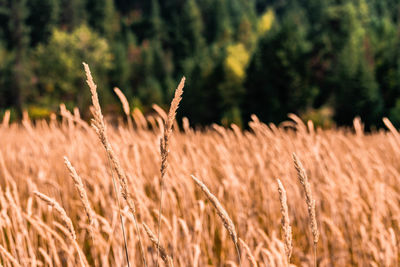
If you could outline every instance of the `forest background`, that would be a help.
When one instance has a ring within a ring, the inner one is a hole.
[[[368,127],[381,126],[381,118],[385,116],[400,127],[400,2],[393,0],[146,0],[0,0],[0,117],[9,108],[14,120],[20,118],[23,110],[27,110],[31,118],[47,118],[64,102],[69,110],[76,106],[87,116],[90,99],[82,69],[82,60],[91,66],[106,113],[115,114],[122,112],[117,97],[112,90],[115,86],[120,88],[127,97],[132,107],[148,113],[154,103],[164,108],[169,102],[182,75],[187,78],[180,116],[187,116],[193,125],[208,125],[212,123],[246,125],[252,114],[256,114],[262,121],[278,123],[286,119],[288,113],[296,113],[305,120],[311,119],[318,125],[329,127],[336,125],[351,125],[355,116],[360,116]]]

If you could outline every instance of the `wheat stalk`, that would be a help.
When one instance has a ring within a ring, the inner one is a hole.
[[[164,247],[160,246],[160,245],[156,236],[155,235],[148,226],[144,223],[143,222],[143,226],[151,242],[155,245],[158,250],[160,254],[159,255],[164,262],[168,267],[173,267],[173,262],[172,258],[168,255]]]
[[[60,215],[62,220],[66,226],[70,234],[70,236],[72,240],[76,240],[76,234],[71,219],[70,219],[65,211],[57,201],[49,197],[44,194],[37,191],[32,192],[40,199],[46,203],[48,205],[55,209],[56,212]]]
[[[125,96],[119,88],[115,87],[114,88],[114,92],[116,93],[122,104],[124,112],[125,112],[126,116],[130,117],[130,110],[129,103],[126,98]]]
[[[92,125],[98,135],[100,140],[104,147],[111,161],[113,167],[118,176],[121,188],[121,193],[133,215],[136,213],[135,206],[131,196],[129,192],[128,193],[127,179],[126,175],[122,168],[120,163],[108,139],[106,132],[106,127],[101,110],[98,99],[97,91],[91,75],[89,67],[87,64],[83,63],[84,65],[87,77],[87,82],[90,88],[92,95],[92,100],[94,108],[93,114],[94,118],[92,121]]]
[[[125,114],[126,114],[128,122],[128,125],[129,129],[132,129],[132,120],[130,114],[130,108],[129,103],[127,99],[123,93],[119,88],[115,87],[114,86],[114,91],[117,95],[120,100],[120,101],[122,104],[123,109]]]
[[[80,262],[82,266],[88,266],[87,261],[80,248],[76,241],[76,234],[71,220],[65,211],[59,203],[55,200],[49,197],[44,194],[37,191],[32,192],[41,200],[45,202],[48,205],[55,209],[56,212],[60,215],[62,220],[66,226],[70,235],[70,239],[71,239],[73,245],[77,251],[79,256]]]
[[[94,212],[91,207],[81,178],[77,173],[75,169],[71,164],[67,157],[64,157],[64,162],[70,173],[70,176],[73,180],[76,188],[78,192],[89,222],[89,227],[92,238],[93,240],[94,238],[93,228],[95,224]]]
[[[132,215],[138,237],[141,254],[144,265],[147,266],[146,260],[145,259],[143,247],[136,217],[136,212],[134,203],[130,194],[128,190],[127,182],[127,178],[125,173],[122,168],[118,158],[115,154],[109,141],[106,132],[106,127],[99,102],[98,97],[97,91],[97,87],[93,80],[89,67],[86,63],[83,63],[85,71],[87,78],[87,83],[90,89],[92,96],[92,101],[94,109],[92,111],[94,118],[92,121],[92,126],[95,130],[100,140],[103,145],[115,171],[118,177],[121,190],[121,195],[125,200]],[[127,249],[127,245],[125,242],[125,249],[128,265],[130,265]],[[119,209],[121,221],[121,225],[123,228],[123,223],[120,205]],[[114,185],[116,193],[117,191]],[[126,238],[124,235],[124,241]],[[115,182],[113,181],[113,182],[115,186]],[[116,197],[118,198],[118,194]]]
[[[240,238],[239,237],[239,241],[244,249],[245,249],[247,256],[248,259],[251,264],[252,267],[256,267],[258,266],[253,254],[251,251],[249,246]]]
[[[292,244],[292,230],[290,224],[287,201],[286,191],[281,182],[278,178],[277,180],[278,188],[280,203],[281,208],[282,220],[281,222],[284,235],[284,239],[285,249],[286,254],[288,263],[289,265],[293,247]]]
[[[10,110],[6,110],[4,114],[3,121],[2,120],[2,125],[5,129],[6,128],[9,126],[10,116]]]
[[[47,266],[51,266],[51,267],[53,266],[51,257],[50,256],[42,247],[38,247],[40,248],[38,249],[40,253],[43,257],[45,261],[47,264]]]
[[[21,266],[17,260],[1,245],[0,246],[0,250],[1,254],[3,254],[5,258],[7,258],[13,265],[14,266],[19,267]]]
[[[303,187],[305,194],[306,198],[306,202],[308,210],[313,238],[314,252],[314,264],[316,267],[316,252],[319,235],[317,224],[315,208],[315,201],[313,198],[311,188],[306,172],[296,154],[294,152],[293,155],[294,165],[298,175],[298,178]]]
[[[169,149],[168,151],[169,140],[172,133],[173,124],[175,120],[177,110],[180,102],[182,98],[184,84],[185,82],[185,77],[183,77],[180,82],[176,90],[175,89],[175,94],[173,100],[172,100],[164,129],[163,137],[160,140],[161,167],[160,170],[161,174],[160,181],[160,195],[159,210],[158,219],[157,242],[157,267],[158,265],[159,250],[160,236],[161,222],[162,208],[163,198],[164,182],[164,178],[167,170],[168,164],[167,157],[168,159]]]
[[[194,176],[192,174],[191,176],[194,181],[201,189],[213,205],[218,215],[221,219],[223,223],[224,226],[228,232],[235,246],[237,252],[239,265],[241,265],[240,252],[238,244],[238,239],[234,224],[227,212],[223,207],[217,198],[212,194],[204,183]]]

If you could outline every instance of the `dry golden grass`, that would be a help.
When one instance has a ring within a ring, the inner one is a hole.
[[[22,124],[10,124],[6,117],[0,127],[0,261],[1,266],[127,266],[120,216],[123,222],[129,259],[132,266],[143,266],[138,235],[143,234],[144,255],[149,266],[154,266],[158,260],[156,230],[161,219],[160,240],[160,254],[168,265],[183,266],[286,266],[289,255],[291,266],[314,266],[313,245],[317,246],[317,266],[397,266],[400,259],[399,243],[400,229],[400,135],[387,119],[385,123],[391,130],[365,134],[361,122],[355,119],[355,129],[320,130],[310,123],[306,126],[294,116],[281,126],[261,124],[254,115],[249,131],[242,131],[235,126],[228,130],[218,126],[200,131],[190,128],[186,119],[182,130],[176,129],[173,135],[168,134],[168,172],[160,173],[161,161],[159,139],[165,135],[164,119],[158,114],[145,117],[136,109],[132,115],[132,127],[104,122],[98,106],[94,108],[96,133],[79,115],[78,111],[63,110],[59,121],[53,115],[50,122],[40,121],[32,122],[26,115]],[[227,231],[215,211],[216,199],[231,222],[226,221]],[[160,186],[161,174],[165,181],[162,213],[159,217]],[[191,175],[199,177],[215,199],[211,200],[197,181],[192,180]],[[239,263],[232,239],[240,244],[242,257]],[[115,195],[112,179],[113,171],[117,176],[119,194]],[[137,232],[135,222],[146,226],[148,238],[142,228]],[[282,227],[291,228],[292,238],[283,231]],[[277,190],[276,178],[286,187]],[[73,163],[64,166],[64,155]],[[303,187],[297,178],[307,177]],[[298,156],[295,166],[292,157],[293,152]],[[235,239],[229,230],[233,225]]]
[[[283,186],[280,180],[278,179],[277,178],[279,197],[281,206],[282,222],[283,237],[285,246],[285,250],[287,257],[287,263],[289,264],[293,248],[292,241],[292,230],[291,230],[289,214],[287,203],[287,198],[286,191]]]

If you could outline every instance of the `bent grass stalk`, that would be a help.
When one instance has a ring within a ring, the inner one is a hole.
[[[123,93],[119,88],[115,87],[114,90],[114,91],[117,95],[120,100],[121,104],[122,104],[123,110],[127,118],[128,122],[128,126],[131,131],[132,129],[132,120],[130,114],[130,108],[129,103],[127,99]]]
[[[173,262],[172,258],[168,255],[164,247],[160,246],[160,245],[157,238],[148,226],[144,223],[143,222],[143,227],[145,230],[150,240],[158,249],[161,258],[168,267],[173,267]]]
[[[239,237],[239,241],[244,249],[245,249],[247,256],[248,259],[251,264],[252,267],[256,267],[258,266],[253,254],[251,251],[249,246],[240,238]]]
[[[70,238],[74,247],[75,247],[79,256],[80,262],[83,267],[88,266],[88,265],[87,261],[80,248],[76,241],[76,234],[71,220],[62,206],[55,200],[51,198],[44,194],[37,191],[34,191],[35,196],[37,197],[48,205],[52,207],[60,215],[62,220],[66,226],[68,231],[70,235]]]
[[[10,110],[6,110],[4,114],[3,121],[2,120],[2,125],[5,129],[6,128],[9,126],[10,116]]]
[[[19,267],[21,266],[17,260],[0,244],[0,253],[4,255],[4,257],[8,259],[8,261],[12,263],[13,265],[14,266]]]
[[[91,207],[81,178],[77,173],[75,169],[70,162],[67,157],[64,157],[64,162],[70,173],[70,176],[73,180],[76,188],[78,192],[85,211],[88,218],[89,224],[90,234],[92,238],[92,241],[94,241],[94,235],[93,228],[95,224],[94,212]]]
[[[239,266],[241,266],[241,259],[239,247],[238,243],[238,239],[234,224],[227,212],[219,201],[210,191],[204,183],[194,176],[192,174],[191,176],[194,181],[200,188],[213,205],[218,215],[221,219],[223,223],[224,226],[228,232],[235,246],[238,258]]]

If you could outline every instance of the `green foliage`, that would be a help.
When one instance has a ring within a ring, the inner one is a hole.
[[[245,125],[251,114],[255,113],[263,120],[277,122],[287,119],[287,113],[308,114],[325,125],[325,121],[332,122],[331,117],[340,125],[351,125],[354,116],[361,116],[367,127],[380,124],[380,117],[385,116],[398,121],[400,90],[400,34],[399,2],[395,0],[289,0],[284,2],[277,0],[150,0],[0,0],[0,110],[13,107],[20,113],[23,108],[37,107],[54,111],[62,101],[70,105],[76,104],[87,113],[88,91],[81,89],[85,86],[81,63],[86,60],[90,64],[101,91],[103,104],[111,103],[117,100],[111,90],[115,85],[123,89],[128,99],[145,112],[149,111],[153,102],[165,107],[172,97],[175,86],[182,76],[187,77],[181,115],[189,117],[193,125],[220,122],[226,125],[233,123]],[[319,111],[328,109],[333,112],[328,119]]]
[[[260,18],[257,25],[257,30],[259,35],[263,35],[264,34],[270,30],[274,21],[275,17],[274,13],[272,9],[268,9]]]
[[[223,109],[221,105],[223,99],[220,94],[220,92],[217,88],[223,74],[223,70],[221,62],[222,60],[217,57],[221,54],[219,49],[214,49],[203,53],[193,59],[192,66],[193,64],[192,71],[186,75],[186,81],[184,91],[184,96],[182,102],[181,114],[191,119],[194,124],[202,124],[202,125],[220,121],[222,117]]]
[[[233,107],[224,113],[220,123],[226,127],[230,127],[231,124],[235,124],[240,127],[244,126],[243,125],[241,117],[241,113],[239,108],[237,107]]]
[[[227,74],[228,72],[229,79],[231,79],[235,81],[233,82],[239,83],[243,81],[245,77],[245,72],[249,59],[249,53],[246,49],[243,44],[239,43],[240,44],[230,45],[227,48],[227,55],[224,62],[224,67]]]
[[[31,10],[27,19],[27,23],[30,27],[30,36],[31,44],[34,46],[41,42],[46,42],[50,36],[53,29],[57,26],[58,18],[60,10],[60,5],[59,1],[55,0],[29,0],[27,3],[29,10]],[[31,12],[33,11],[37,11],[40,10],[40,12]]]
[[[307,57],[311,50],[311,44],[307,39],[307,32],[308,30],[305,17],[300,10],[296,10],[287,15],[280,25],[276,23],[270,32],[260,39],[258,46],[253,56],[247,72],[247,77],[245,85],[247,89],[245,102],[243,108],[246,112],[246,120],[253,113],[258,115],[262,120],[276,122],[284,120],[288,113],[298,113],[311,105],[316,94],[317,88],[310,83],[310,74],[307,63]]]
[[[384,105],[384,113],[389,114],[389,118],[392,119],[392,110],[397,104],[400,94],[400,62],[399,43],[398,28],[396,24],[387,17],[380,20],[374,20],[372,25],[375,33],[372,37],[371,43],[375,50],[375,70],[376,80],[379,85]],[[382,40],[386,40],[383,43]]]
[[[226,48],[226,55],[222,64],[223,72],[223,78],[218,87],[219,94],[221,97],[221,107],[224,111],[223,120],[227,120],[227,123],[241,124],[240,113],[239,107],[245,91],[243,85],[246,75],[246,70],[250,57],[249,52],[242,43],[228,45]]]
[[[12,98],[9,96],[13,93],[10,90],[11,82],[13,82],[9,78],[12,74],[12,67],[13,55],[8,53],[4,46],[0,43],[0,106],[3,107],[10,107],[13,103],[11,102]]]
[[[7,48],[13,48],[9,55],[5,55],[10,61],[5,63],[5,72],[2,78],[8,86],[8,93],[5,95],[8,97],[10,105],[16,107],[20,112],[30,92],[26,90],[31,84],[31,67],[28,61],[29,34],[30,30],[26,22],[26,20],[29,15],[29,11],[26,0],[9,0],[4,3],[3,8],[5,19],[8,23],[7,24],[3,24],[2,31],[6,36]]]
[[[87,13],[85,8],[87,0],[58,0],[59,4],[60,4],[61,10],[60,14],[59,21],[61,28],[61,29],[65,30],[66,29],[71,31],[72,30],[77,27],[83,23],[85,23],[87,19]]]
[[[114,5],[113,0],[86,0],[87,2],[88,18],[88,22],[90,26],[101,34],[109,37],[113,37],[113,31],[115,30],[116,26],[114,22]]]
[[[342,50],[338,55],[336,64],[332,70],[332,82],[331,87],[335,86],[335,120],[340,124],[351,124],[354,117],[359,116],[364,120],[367,126],[378,123],[382,114],[382,100],[375,77],[373,66],[369,61],[369,40],[366,34],[366,29],[363,25],[366,14],[365,5],[361,1],[361,6],[357,7],[353,4],[349,3],[343,7],[345,10],[342,15],[347,21],[346,25],[348,33],[345,44]]]
[[[333,116],[333,112],[332,108],[328,107],[320,107],[322,108],[315,109],[311,108],[307,110],[302,114],[301,115],[302,120],[306,122],[310,120],[311,121],[313,122],[314,126],[319,127],[325,128],[329,128],[333,126],[334,124]]]
[[[389,115],[391,122],[397,127],[399,127],[400,125],[400,99],[397,99],[397,100],[394,107],[392,108],[391,109]]]
[[[91,67],[93,73],[99,86],[100,91],[105,92],[104,88],[106,84],[105,78],[108,70],[112,67],[112,57],[107,41],[91,30],[86,26],[81,26],[70,33],[55,29],[48,43],[39,45],[35,50],[34,54],[35,62],[35,73],[42,78],[38,81],[40,90],[40,95],[44,96],[42,101],[47,102],[56,103],[55,99],[62,99],[76,103],[81,108],[87,107],[89,98],[87,90],[82,90],[84,83],[84,74],[82,70],[82,61],[87,62]]]
[[[37,119],[45,119],[49,118],[52,112],[51,110],[45,107],[42,107],[33,105],[28,107],[28,113],[30,118],[34,120]]]

